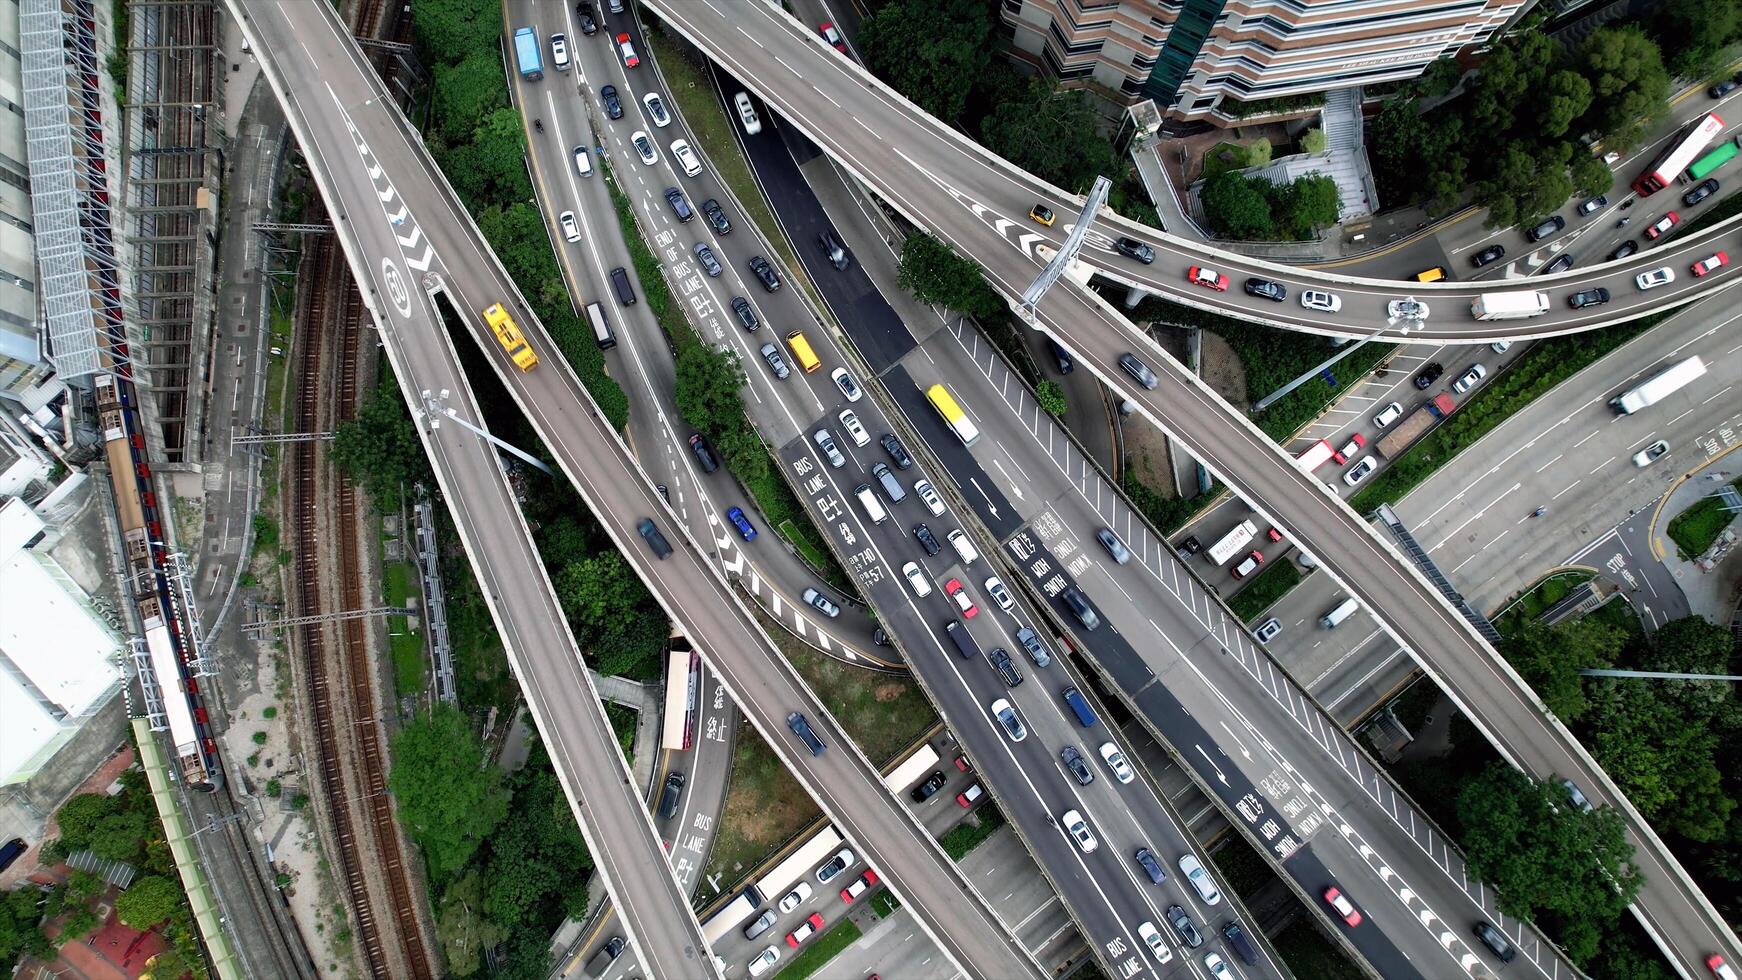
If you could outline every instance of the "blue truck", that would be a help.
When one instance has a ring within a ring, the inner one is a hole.
[[[535,81],[542,79],[543,71],[539,41],[533,29],[529,27],[521,27],[514,32],[514,42],[516,58],[520,73],[526,81]]]

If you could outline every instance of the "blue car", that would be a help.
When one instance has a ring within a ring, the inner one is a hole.
[[[729,509],[726,516],[738,531],[742,539],[747,542],[755,539],[758,533],[754,527],[748,520],[740,507],[734,507]]]

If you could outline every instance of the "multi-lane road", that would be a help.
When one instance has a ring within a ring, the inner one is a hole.
[[[1272,523],[1284,528],[1321,560],[1324,569],[1376,614],[1377,622],[1413,654],[1505,756],[1540,778],[1559,774],[1596,788],[1593,802],[1614,806],[1623,814],[1646,881],[1634,910],[1681,969],[1692,970],[1713,949],[1737,956],[1736,938],[1643,820],[1566,730],[1418,570],[1408,566],[1384,541],[1259,432],[1110,308],[1078,290],[1057,287],[1042,303],[1038,325],[1080,355],[1080,362],[1133,401]],[[1032,196],[1010,168],[901,100],[817,39],[812,29],[765,5],[709,0],[698,5],[649,0],[647,6],[757,91],[765,101],[903,214],[974,256],[1005,295],[1016,296],[1039,271],[1033,232],[1022,220]],[[1458,337],[1517,337],[1612,322],[1619,316],[1576,322],[1557,311],[1542,321],[1458,327]],[[1114,365],[1120,353],[1142,351],[1160,376],[1155,390],[1137,387]],[[1708,247],[1714,232],[1662,247],[1651,261],[1691,261],[1694,251]],[[1134,282],[1143,266],[1097,251],[1092,261]],[[1398,284],[1373,283],[1374,295],[1399,295]],[[1309,279],[1294,271],[1276,276],[1298,287]],[[1638,302],[1621,302],[1600,310],[1638,312]],[[1653,310],[1681,295],[1661,291]],[[901,134],[897,145],[883,134]]]

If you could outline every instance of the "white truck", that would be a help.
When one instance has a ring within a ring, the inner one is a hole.
[[[1611,399],[1609,403],[1619,414],[1630,415],[1654,404],[1700,377],[1707,371],[1700,357],[1694,356],[1679,362],[1657,373],[1643,382]]]
[[[1544,314],[1550,310],[1550,302],[1546,293],[1539,291],[1505,291],[1480,294],[1473,302],[1471,308],[1474,318],[1482,321],[1529,318]]]
[[[1257,530],[1252,521],[1246,520],[1237,525],[1207,549],[1206,553],[1210,561],[1217,566],[1222,566],[1256,537]]]

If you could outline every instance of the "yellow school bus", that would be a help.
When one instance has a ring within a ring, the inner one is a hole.
[[[820,362],[802,331],[794,331],[786,336],[786,341],[797,362],[805,373],[812,373],[820,367]]]
[[[527,342],[511,317],[499,302],[485,309],[482,314],[501,345],[515,363],[523,372],[532,370],[538,363],[538,356]]]

